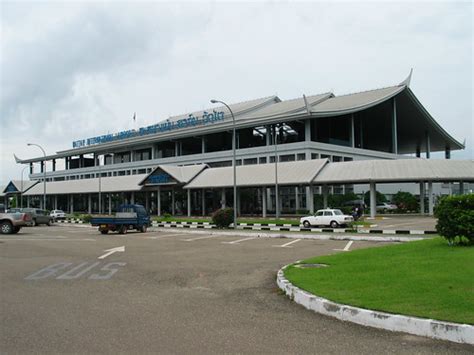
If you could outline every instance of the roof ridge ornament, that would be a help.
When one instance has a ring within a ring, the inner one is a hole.
[[[411,67],[410,72],[407,78],[398,85],[399,86],[404,86],[409,87],[410,85],[411,80],[413,71],[413,67],[412,69]]]

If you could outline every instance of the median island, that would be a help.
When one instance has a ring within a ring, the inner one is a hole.
[[[374,248],[355,250],[350,252],[312,258],[287,267],[284,272],[286,278],[294,285],[313,294],[335,302],[367,309],[458,323],[474,324],[474,246],[449,246],[445,240],[438,237],[432,239]],[[308,265],[303,264],[323,264],[328,266]]]

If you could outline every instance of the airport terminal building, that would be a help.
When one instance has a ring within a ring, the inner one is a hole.
[[[394,86],[339,96],[327,93],[286,100],[271,96],[225,106],[216,105],[206,110],[172,117],[154,125],[133,130],[75,141],[72,148],[49,155],[28,159],[17,159],[17,163],[29,165],[30,180],[39,182],[19,192],[18,182],[3,190],[4,195],[22,192],[30,206],[41,206],[45,186],[47,199],[46,208],[96,213],[113,211],[123,202],[141,203],[154,214],[206,215],[223,205],[232,205],[233,176],[228,174],[231,170],[233,154],[232,145],[233,127],[236,131],[236,155],[239,214],[270,214],[275,211],[275,182],[278,181],[279,204],[281,213],[288,214],[303,210],[312,211],[315,207],[315,195],[339,194],[354,191],[355,184],[370,184],[372,178],[317,181],[317,177],[329,166],[340,164],[350,170],[356,167],[358,161],[377,160],[428,160],[432,152],[443,151],[446,159],[450,159],[451,151],[465,148],[441,127],[421,104],[409,86],[409,78]],[[471,162],[467,162],[467,172],[436,179],[425,172],[415,178],[386,180],[388,182],[447,182],[468,183],[474,175]]]

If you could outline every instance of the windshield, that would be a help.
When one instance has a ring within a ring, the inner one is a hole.
[[[340,211],[342,210],[334,210],[333,213],[334,211],[334,215],[342,215],[344,214]]]

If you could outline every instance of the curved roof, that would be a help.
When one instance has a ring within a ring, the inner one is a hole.
[[[333,97],[319,103],[312,108],[311,112],[317,116],[326,115],[341,115],[356,112],[374,106],[387,100],[398,94],[406,88],[406,86],[396,86],[373,90]]]

